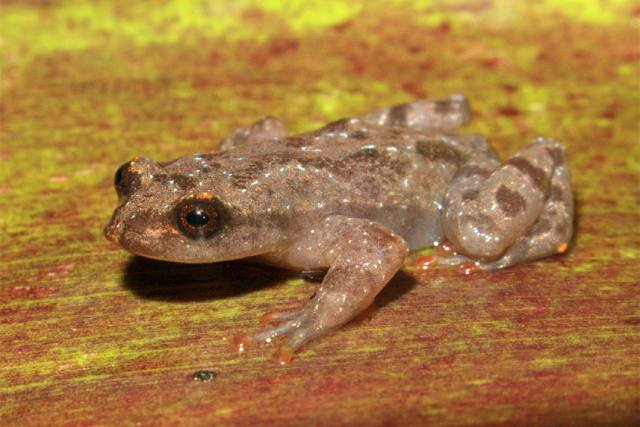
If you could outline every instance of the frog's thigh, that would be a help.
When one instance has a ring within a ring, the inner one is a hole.
[[[469,122],[471,118],[470,106],[466,98],[462,95],[456,94],[440,100],[421,100],[374,111],[362,117],[364,121],[381,125],[410,127],[418,130],[435,131],[447,131],[455,129]]]
[[[539,138],[525,147],[503,165],[497,167],[490,161],[466,165],[457,173],[449,187],[445,199],[445,210],[443,225],[446,237],[465,255],[485,261],[484,268],[499,268],[519,262],[545,256],[565,249],[572,235],[573,199],[569,174],[562,145],[552,140]]]
[[[401,267],[408,250],[404,240],[382,225],[371,221],[340,216],[330,216],[292,246],[288,254],[295,263],[310,263],[312,258],[315,263],[328,265],[329,269],[315,295],[297,315],[286,324],[265,334],[271,337],[288,334],[289,338],[287,345],[294,350],[298,348],[306,341],[342,326],[371,304],[376,296]]]
[[[262,140],[276,138],[283,138],[287,136],[287,129],[283,122],[271,116],[268,116],[248,126],[238,128],[234,130],[221,141],[219,145],[219,151],[227,150],[251,141],[252,140]]]

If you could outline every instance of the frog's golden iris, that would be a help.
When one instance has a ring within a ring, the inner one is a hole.
[[[219,226],[220,212],[219,214],[220,204],[218,200],[210,197],[195,198],[189,197],[181,201],[176,207],[177,224],[180,231],[190,238],[199,239],[209,238],[218,230]]]

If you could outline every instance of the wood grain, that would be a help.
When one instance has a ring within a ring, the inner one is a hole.
[[[408,2],[289,2],[114,2],[2,1],[0,9],[0,422],[5,426],[102,425],[628,425],[640,422],[640,199],[639,10],[633,1],[585,1],[573,9],[563,2],[437,1],[426,7]],[[296,307],[312,294],[316,284],[284,272],[244,263],[186,267],[132,257],[107,242],[100,233],[116,202],[111,180],[118,165],[138,154],[161,160],[212,149],[228,130],[269,114],[282,118],[295,131],[309,130],[333,119],[416,98],[442,96],[456,91],[468,95],[476,115],[469,131],[487,134],[503,157],[538,135],[554,136],[567,144],[577,199],[577,234],[567,254],[503,271],[465,276],[453,268],[416,269],[417,253],[377,299],[374,308],[342,330],[306,346],[287,367],[272,362],[273,346],[256,347],[239,356],[230,342],[235,334],[259,330],[258,317],[268,310]],[[195,371],[210,370],[217,374],[211,382],[193,381]]]

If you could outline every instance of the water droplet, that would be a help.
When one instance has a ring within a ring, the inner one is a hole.
[[[421,256],[416,259],[415,263],[415,267],[422,270],[426,270],[432,267],[436,261],[436,257],[432,255],[428,256]]]

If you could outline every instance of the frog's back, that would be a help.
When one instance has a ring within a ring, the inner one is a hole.
[[[285,138],[248,143],[228,151],[197,156],[211,168],[218,170],[231,186],[242,192],[268,196],[260,203],[267,203],[272,211],[289,217],[303,228],[327,215],[338,214],[371,219],[389,227],[407,239],[410,247],[420,247],[432,244],[440,239],[439,212],[444,189],[456,170],[476,151],[488,147],[483,139],[475,136],[428,134],[409,128],[371,125],[359,119],[342,119],[315,131]]]

